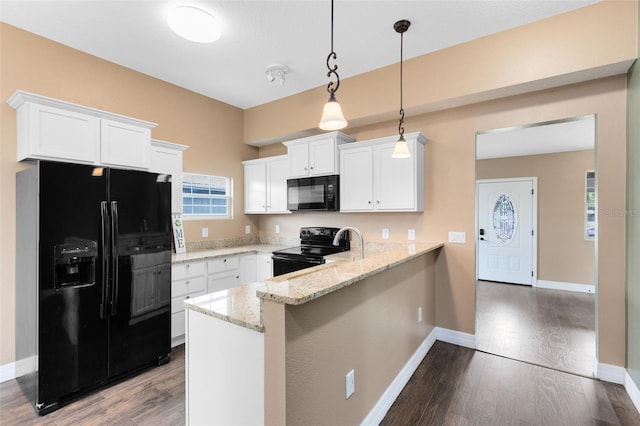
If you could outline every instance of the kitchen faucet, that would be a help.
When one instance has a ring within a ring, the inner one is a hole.
[[[364,243],[363,238],[361,233],[357,228],[349,227],[343,227],[339,229],[335,235],[333,242],[334,247],[339,245],[339,240],[340,236],[344,231],[349,230],[353,231],[354,232],[358,235],[359,239],[360,249],[360,259],[364,259]]]

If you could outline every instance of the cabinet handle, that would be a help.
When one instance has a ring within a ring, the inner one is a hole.
[[[312,166],[309,168],[312,170],[315,168]]]
[[[187,286],[191,283],[188,281],[189,280],[185,281],[185,285],[187,285]]]
[[[308,170],[307,167],[304,167],[304,170],[307,171]]]
[[[372,203],[369,199],[368,204],[372,204]]]
[[[239,279],[239,276],[234,277],[237,279]]]
[[[377,204],[380,204],[380,200],[377,200]]]
[[[185,267],[187,269],[191,268],[190,267],[190,264],[186,264]]]
[[[186,296],[185,299],[189,299],[190,297],[191,296]]]
[[[227,259],[223,259],[223,262],[226,263],[227,261]]]

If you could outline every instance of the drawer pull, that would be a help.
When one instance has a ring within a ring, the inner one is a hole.
[[[190,267],[190,264],[186,264],[185,267],[187,269],[191,268]]]
[[[227,259],[224,259],[223,262],[226,263],[227,261]]]
[[[191,283],[188,281],[189,280],[185,281],[185,285],[189,285]]]

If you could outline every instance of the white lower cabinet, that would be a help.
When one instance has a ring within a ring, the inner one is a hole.
[[[256,281],[262,281],[273,277],[273,272],[272,255],[269,253],[258,253],[256,256],[257,265],[256,272]]]
[[[184,300],[250,283],[267,279],[273,277],[271,253],[249,253],[218,257],[210,259],[172,265],[171,321],[171,341],[173,347],[184,343],[185,329],[185,315]]]
[[[210,293],[234,287],[240,284],[240,258],[239,254],[211,259],[207,261],[207,292]]]
[[[185,326],[185,311],[183,303],[184,300],[206,294],[206,282],[205,261],[192,262],[172,265],[171,320],[171,342],[173,347],[184,342]]]
[[[264,412],[264,378],[265,372],[264,349],[264,334],[191,310],[187,310],[187,349],[185,355],[186,425],[265,425]]]
[[[339,146],[340,154],[340,212],[387,212],[424,211],[424,145],[427,139],[420,133],[404,134],[412,157],[403,159],[391,158],[397,136],[343,145]]]

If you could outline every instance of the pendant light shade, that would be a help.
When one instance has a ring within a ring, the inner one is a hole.
[[[338,130],[347,126],[347,122],[342,112],[340,105],[336,99],[335,95],[340,83],[339,77],[336,71],[338,67],[337,65],[330,66],[330,61],[337,58],[333,45],[333,32],[334,2],[331,0],[331,51],[327,58],[326,63],[328,70],[327,76],[330,77],[334,75],[336,79],[335,86],[333,81],[330,81],[327,87],[327,91],[329,92],[329,98],[324,107],[322,117],[319,124],[319,127],[324,130]]]
[[[411,154],[409,150],[408,145],[402,134],[396,143],[395,143],[393,152],[391,157],[400,159],[403,158],[410,158]]]
[[[394,147],[392,154],[392,158],[407,158],[411,157],[411,154],[404,136],[404,126],[403,91],[403,35],[408,29],[410,25],[410,21],[406,20],[400,20],[395,23],[394,26],[395,31],[399,33],[401,37],[400,56],[400,110],[399,112],[400,116],[398,128],[399,138]]]
[[[328,101],[324,106],[322,117],[320,122],[319,127],[324,130],[338,130],[343,128],[347,126],[347,122],[342,112],[340,104],[337,101],[334,94],[331,93]]]

